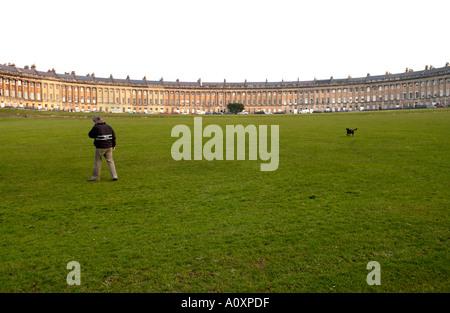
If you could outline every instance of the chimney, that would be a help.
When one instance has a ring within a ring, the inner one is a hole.
[[[71,75],[75,76],[76,75],[74,70],[73,72],[72,70]]]
[[[30,66],[26,65],[25,64],[24,69],[28,69],[27,70],[30,68],[28,67]]]
[[[34,70],[36,70],[36,66],[34,63],[32,66],[31,64],[31,69]]]

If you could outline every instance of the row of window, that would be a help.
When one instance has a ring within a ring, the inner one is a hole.
[[[34,92],[27,93],[29,92],[24,92],[22,95],[22,91],[18,91],[17,93],[17,97],[26,99],[26,100],[30,99],[31,100],[36,100],[40,101],[41,99],[41,95],[40,93],[36,93],[36,98]],[[16,96],[16,92],[17,91],[13,90],[10,92],[7,88],[4,92],[1,88],[0,90],[0,96],[11,97],[15,98]]]
[[[403,88],[417,86],[429,86],[433,85],[444,84],[446,80],[449,84],[450,80],[448,77],[445,81],[442,77],[441,79],[427,80],[425,81],[405,83],[395,85],[397,89],[403,86]],[[17,80],[6,78],[0,77],[0,83],[15,85],[22,86],[22,80]],[[50,84],[44,83],[44,88],[52,90],[54,88],[59,91],[59,84]],[[61,85],[63,90],[72,90],[72,85]],[[378,87],[377,86],[367,87],[367,89],[372,88],[374,91],[377,87],[379,90],[382,90],[383,86],[379,85]],[[28,86],[28,81],[23,81],[23,86]],[[389,84],[390,89],[394,89],[394,84]],[[32,87],[34,86],[34,82],[29,82],[30,86]],[[80,85],[80,90],[83,91],[84,87]],[[388,85],[384,85],[384,89],[388,89]],[[75,90],[78,90],[78,86],[73,86]],[[155,91],[155,93],[160,92],[162,95],[163,91]],[[41,83],[36,83],[37,86],[40,87]],[[355,87],[355,89],[357,92],[359,87]],[[338,92],[340,92],[342,88],[338,88]],[[346,92],[348,88],[344,88],[344,92]],[[89,91],[89,86],[85,88]],[[350,92],[352,92],[352,88],[349,88]],[[104,89],[107,93],[108,88]],[[103,90],[99,88],[100,93]],[[120,90],[115,89],[117,93]],[[125,89],[122,89],[122,92],[125,92]],[[114,89],[110,89],[111,93]],[[150,94],[154,91],[149,91]],[[133,90],[134,93],[137,90]],[[317,93],[320,90],[316,90]],[[95,92],[95,87],[93,89]],[[335,90],[333,88],[333,93]],[[363,87],[360,88],[363,89]],[[129,92],[129,90],[126,91]]]
[[[271,97],[277,97],[277,95],[282,95],[280,94],[287,95],[292,95],[303,94],[303,91],[300,91],[298,94],[297,91],[288,91],[290,92],[284,91],[281,91],[277,92],[246,92],[248,93],[242,92],[226,92],[227,96],[238,97],[247,97],[252,98],[252,96],[256,96],[261,97],[261,95],[264,97],[268,96]],[[186,92],[178,92],[178,91],[174,93],[179,96],[180,95],[186,97],[193,97],[200,96],[200,95],[200,92],[194,93],[193,91],[192,93]],[[207,96],[215,96],[216,94],[215,92],[209,93],[210,92],[206,93]],[[110,95],[109,99],[114,99],[114,95]],[[205,92],[202,92],[201,95],[205,97]],[[107,98],[108,100],[108,95],[104,95],[106,100]],[[216,93],[221,96],[224,94],[222,93]],[[309,93],[314,94],[314,91],[310,91]],[[308,91],[305,91],[304,94],[308,94]],[[355,88],[357,93],[359,88]],[[340,89],[338,89],[338,93],[341,93]],[[141,92],[139,90],[139,96],[141,96]],[[321,90],[322,95],[324,92],[324,90]],[[144,96],[147,94],[144,90]],[[436,88],[433,92],[437,92]],[[175,92],[171,91],[170,93],[172,94]],[[319,94],[318,90],[315,94]],[[99,95],[99,99],[101,99],[101,95]],[[333,93],[335,93],[335,91],[333,88]],[[329,94],[329,90],[327,90],[328,95]],[[128,97],[130,95],[129,91],[128,93]],[[346,89],[344,89],[344,92],[346,92]],[[168,94],[167,90],[165,93]],[[167,97],[170,98],[174,98],[172,97]],[[367,87],[368,89],[371,87]],[[430,90],[427,92],[431,92]],[[133,95],[135,94],[133,91]],[[89,95],[86,96],[89,97]],[[351,87],[350,90],[352,89]],[[412,92],[411,90],[410,93]],[[420,91],[415,91],[418,92]],[[422,93],[424,92],[423,90]],[[151,93],[150,91],[149,94]],[[64,93],[63,96],[64,98]],[[118,99],[120,98],[115,98]]]
[[[200,100],[191,99],[187,100],[150,99],[144,98],[145,99],[115,98],[99,98],[99,103],[108,103],[142,105],[164,104],[179,105],[200,104]],[[272,99],[237,99],[236,98],[228,101],[239,102],[248,105],[264,104],[273,105],[291,103],[308,103],[308,98]],[[417,91],[413,92],[406,92],[394,94],[384,94],[384,101],[392,100],[425,98],[425,91],[420,92]],[[34,92],[26,92],[18,91],[17,95],[15,90],[11,91],[7,89],[4,91],[0,88],[0,96],[15,97],[33,100],[41,100],[40,92],[36,94],[36,99]],[[62,96],[62,102],[89,103],[97,103],[96,97],[91,97],[77,96],[72,96]],[[431,91],[427,91],[426,98],[436,97],[444,97],[444,90],[440,88],[439,93],[435,89],[432,94]],[[51,93],[47,99],[47,93],[43,93],[43,101],[52,100],[60,101],[59,94],[54,97]],[[347,101],[347,97],[333,97],[331,100],[332,103],[340,103],[342,98],[345,104]],[[325,98],[309,98],[310,103],[325,103]],[[355,96],[355,102],[359,101],[363,102],[365,98],[364,96],[359,97]],[[208,101],[202,100],[203,106],[206,103],[215,105],[217,101]],[[450,90],[448,87],[445,92],[445,96],[450,96]],[[383,95],[378,95],[379,101],[383,101]],[[218,104],[223,105],[223,99],[219,99]],[[372,95],[372,101],[376,101],[376,95]],[[326,103],[330,103],[330,97],[326,97]],[[350,103],[354,97],[348,97]],[[370,101],[370,96],[366,96],[367,101]]]

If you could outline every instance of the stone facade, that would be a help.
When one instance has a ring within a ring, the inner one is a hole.
[[[148,81],[145,76],[142,80],[124,79],[116,79],[112,75],[108,78],[99,78],[92,74],[80,76],[73,73],[58,74],[55,70],[39,71],[35,66],[19,68],[12,64],[0,65],[0,107],[30,108],[48,110],[62,110],[72,112],[87,111],[91,112],[176,113],[203,113],[226,112],[228,103],[234,102],[243,103],[247,112],[252,113],[263,111],[270,113],[282,112],[286,113],[331,112],[362,110],[401,109],[439,105],[450,106],[450,67],[448,63],[443,68],[426,67],[423,71],[413,71],[407,68],[404,73],[394,74],[388,73],[381,75],[356,78],[313,80],[309,81],[254,82],[230,83],[225,81],[220,83],[204,82],[200,79],[196,82],[167,82],[162,79],[158,81]]]

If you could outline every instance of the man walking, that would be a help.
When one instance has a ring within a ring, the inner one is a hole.
[[[115,133],[111,126],[107,125],[105,121],[98,116],[92,117],[94,124],[95,124],[89,133],[89,138],[95,138],[94,143],[96,148],[95,155],[95,160],[93,172],[92,177],[87,180],[90,181],[96,181],[100,180],[100,176],[102,161],[102,157],[104,156],[108,164],[113,182],[118,179],[112,155],[112,151],[115,150],[116,142],[116,138]]]

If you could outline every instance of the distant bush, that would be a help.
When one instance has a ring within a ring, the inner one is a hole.
[[[228,106],[229,111],[232,113],[236,114],[243,111],[244,109],[244,105],[240,103],[229,103]]]

